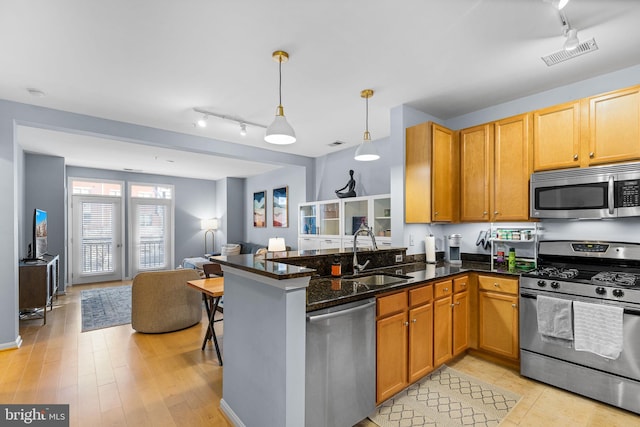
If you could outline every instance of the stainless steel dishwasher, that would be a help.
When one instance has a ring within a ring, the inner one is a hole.
[[[368,299],[307,313],[306,336],[306,354],[305,427],[339,427],[352,426],[372,413],[375,409],[376,357],[375,299]]]

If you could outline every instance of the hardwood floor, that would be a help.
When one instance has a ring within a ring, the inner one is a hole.
[[[218,409],[222,392],[222,368],[218,364],[212,343],[203,351],[199,350],[206,327],[206,318],[203,310],[203,321],[194,327],[168,334],[139,334],[126,325],[82,333],[80,315],[80,291],[89,288],[122,285],[130,282],[71,286],[54,304],[54,310],[47,313],[47,325],[42,326],[42,319],[20,321],[20,333],[24,342],[20,349],[0,352],[0,403],[45,404],[61,403],[70,404],[70,426],[230,426]],[[488,362],[475,356],[467,355],[447,365],[484,381],[520,394],[524,397],[500,425],[505,426],[625,426],[640,425],[640,416],[521,377],[514,370]],[[364,419],[358,427],[374,427],[373,423]],[[221,337],[223,322],[217,322],[216,331]]]
[[[203,321],[195,326],[181,331],[165,334],[136,334],[130,324],[81,333],[80,290],[98,287],[123,285],[131,282],[119,282],[96,285],[79,285],[67,288],[67,294],[55,300],[53,310],[47,313],[47,324],[43,326],[42,319],[20,320],[20,331],[23,341],[22,348],[0,352],[0,403],[70,404],[70,426],[230,426],[218,409],[222,392],[222,369],[219,365],[212,344],[208,343],[204,351],[200,349],[206,326],[206,316],[203,309]],[[217,322],[215,331],[221,336],[223,322]]]

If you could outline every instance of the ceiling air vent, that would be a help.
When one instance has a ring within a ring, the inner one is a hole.
[[[541,59],[548,65],[546,66],[551,66],[559,63],[582,55],[599,49],[594,39],[593,38],[589,40],[578,45],[576,49],[568,51],[566,50],[562,50],[543,57]]]
[[[333,142],[329,144],[327,144],[331,147],[339,146],[345,144],[345,143],[346,142],[337,140]]]

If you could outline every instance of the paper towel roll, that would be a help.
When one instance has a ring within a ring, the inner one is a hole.
[[[425,246],[426,262],[429,263],[436,263],[435,242],[435,236],[431,235],[427,235],[425,239]]]

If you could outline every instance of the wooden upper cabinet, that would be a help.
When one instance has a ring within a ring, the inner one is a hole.
[[[458,180],[459,174],[459,170],[458,149],[454,131],[433,123],[432,128],[433,160],[432,175],[432,221],[437,222],[452,222],[457,220],[457,206],[459,190]]]
[[[576,167],[580,166],[580,152],[581,130],[580,123],[581,103],[577,101],[535,111],[533,115],[534,137],[533,154],[534,171],[540,171]]]
[[[460,131],[460,167],[461,171],[460,190],[460,221],[488,221],[490,217],[490,192],[491,178],[493,174],[493,124],[485,124]]]
[[[405,188],[405,222],[410,223],[450,222],[458,219],[459,170],[456,132],[431,122],[426,122],[406,129]]]
[[[589,124],[589,150],[588,154],[589,165],[594,165],[635,160],[640,159],[640,85],[630,88],[588,98]]]
[[[427,122],[406,129],[406,148],[405,171],[405,221],[409,223],[431,222],[431,175],[432,153],[430,141],[431,130],[430,132],[431,123]]]
[[[531,140],[530,114],[527,113],[495,122],[494,151],[493,202],[492,221],[527,221],[529,217],[529,180],[532,169],[530,158]]]

